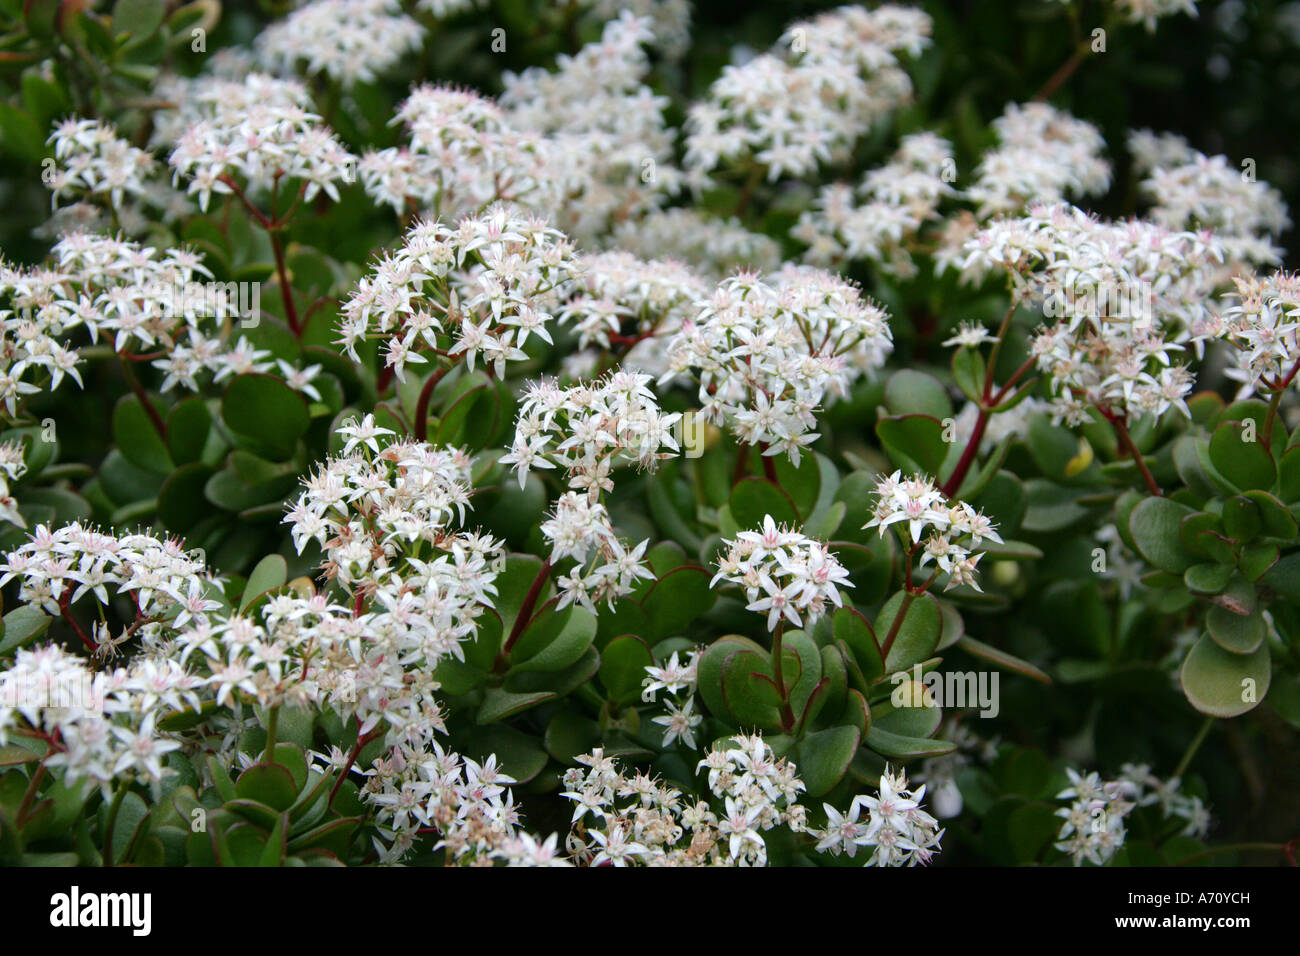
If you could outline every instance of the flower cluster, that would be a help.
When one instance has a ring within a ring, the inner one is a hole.
[[[217,582],[206,573],[205,566],[173,538],[162,540],[146,534],[115,536],[75,522],[53,529],[38,524],[29,541],[7,555],[0,569],[0,585],[18,578],[20,600],[58,616],[86,596],[105,609],[111,605],[110,593],[132,599],[136,617],[120,635],[110,637],[107,623],[97,624],[94,643],[82,632],[86,645],[105,654],[116,653],[116,647],[131,637],[156,638],[166,629],[182,628],[191,623],[206,623],[208,612],[217,608],[209,596]]]
[[[180,709],[187,702],[198,707],[193,683],[179,667],[161,668],[149,661],[110,672],[91,672],[83,659],[52,645],[33,650],[19,649],[10,667],[0,673],[0,744],[11,735],[44,739],[51,747],[44,766],[63,770],[68,787],[99,787],[106,800],[114,787],[137,782],[151,786],[156,794],[164,777],[173,771],[164,764],[168,754],[181,748],[181,744],[157,728],[158,715]]]
[[[71,336],[80,330],[92,344],[103,338],[127,361],[148,360],[165,374],[160,389],[165,392],[179,385],[197,391],[200,376],[207,371],[215,382],[248,371],[273,371],[269,353],[257,350],[241,336],[234,344],[233,316],[256,321],[256,299],[248,300],[235,283],[213,283],[200,255],[183,248],[156,249],[128,241],[85,232],[65,236],[53,247],[53,267],[24,270],[0,266],[0,356],[0,399],[12,417],[23,396],[58,387],[65,375],[81,384],[79,366],[84,360]],[[38,369],[41,374],[34,383],[28,374]]]
[[[660,459],[668,457],[680,450],[672,430],[682,416],[662,413],[649,386],[650,376],[619,369],[600,380],[563,389],[550,379],[530,384],[521,401],[512,449],[499,462],[514,465],[522,488],[531,468],[562,468],[571,488],[585,490],[593,501],[614,487],[609,473],[618,461],[634,461],[642,469],[652,470]]]
[[[615,228],[613,242],[616,247],[645,259],[672,259],[684,262],[715,280],[742,268],[771,273],[781,266],[782,256],[779,243],[766,235],[748,230],[736,218],[720,219],[707,216],[689,206],[653,211],[640,219],[623,223]]]
[[[1255,178],[1250,161],[1236,168],[1223,156],[1207,156],[1191,148],[1182,137],[1172,134],[1156,135],[1144,130],[1131,134],[1128,143],[1139,172],[1145,175],[1140,187],[1154,205],[1148,214],[1152,220],[1173,230],[1211,230],[1229,258],[1256,265],[1281,263],[1281,253],[1272,239],[1291,225],[1286,205],[1277,189]]]
[[[509,201],[541,215],[552,215],[560,205],[562,186],[556,179],[556,162],[551,144],[539,133],[515,127],[498,104],[476,93],[442,85],[426,84],[416,87],[396,111],[393,122],[403,124],[409,132],[409,145],[367,151],[358,162],[360,177],[368,195],[400,213],[430,210],[434,215],[452,218],[475,214],[494,201]]]
[[[689,804],[680,791],[642,773],[627,777],[601,748],[576,759],[588,770],[575,768],[565,772],[566,797],[575,802],[573,828],[566,843],[573,861],[586,865],[706,866],[711,865],[762,866],[767,864],[767,848],[763,833],[783,824],[798,833],[804,829],[804,808],[796,801],[804,786],[793,763],[775,755],[760,735],[731,737],[728,746],[713,748],[696,768],[707,773],[708,788],[719,807],[702,800]]]
[[[309,108],[310,98],[303,84],[253,72],[240,81],[209,80],[193,88],[183,106],[192,124],[177,136],[169,158],[176,182],[182,177],[189,179],[188,193],[197,195],[200,207],[206,212],[213,192],[227,196],[241,188],[234,177],[244,179],[245,191],[276,189],[283,179],[300,181],[299,192],[305,202],[322,192],[337,202],[339,184],[355,181],[356,159]]]
[[[22,528],[26,528],[26,521],[19,512],[17,500],[12,496],[10,482],[16,482],[26,473],[25,450],[22,442],[8,441],[0,444],[0,519]]]
[[[698,677],[699,650],[693,649],[687,653],[687,660],[682,663],[676,650],[662,666],[648,665],[645,669],[648,675],[643,681],[642,701],[653,702],[658,692],[662,691],[676,699],[664,701],[667,713],[652,718],[652,722],[664,726],[664,747],[671,747],[678,739],[689,749],[696,750],[695,729],[703,720],[702,716],[694,713],[694,695]]]
[[[875,261],[889,274],[908,277],[917,271],[908,247],[924,224],[938,217],[937,208],[942,198],[960,195],[950,184],[956,178],[951,143],[932,133],[919,133],[904,137],[894,157],[886,164],[866,174],[856,189],[842,182],[823,188],[812,209],[803,212],[791,235],[809,247],[804,257],[814,265],[831,266],[846,259]]]
[[[374,762],[361,798],[377,808],[378,830],[375,845],[381,863],[398,863],[430,831],[436,831],[439,838],[435,848],[445,850],[448,862],[464,866],[492,866],[498,859],[511,866],[564,866],[569,864],[555,853],[556,835],[542,842],[519,828],[519,813],[506,786],[516,782],[497,765],[495,755],[479,762],[443,748],[435,741],[422,748],[400,743],[389,755]]]
[[[899,524],[906,530],[905,539],[910,543],[912,555],[921,548],[920,566],[935,563],[935,574],[944,573],[949,577],[944,590],[963,584],[980,589],[975,577],[976,566],[984,554],[975,552],[984,541],[1003,542],[991,520],[964,501],[948,501],[944,494],[926,476],[903,478],[900,471],[878,480],[875,490],[877,501],[871,518],[863,529],[878,528],[882,537],[890,525]]]
[[[418,51],[422,47],[423,27],[403,13],[399,0],[311,0],[264,30],[257,38],[257,54],[270,71],[291,74],[300,63],[308,75],[324,74],[344,87],[370,82],[399,62],[406,53]]]
[[[805,616],[809,625],[824,614],[828,603],[838,607],[843,604],[838,588],[854,586],[848,579],[848,572],[824,544],[801,533],[776,524],[768,514],[761,530],[739,532],[735,540],[723,542],[727,549],[718,559],[718,571],[710,585],[722,580],[739,585],[745,589],[749,610],[767,614],[767,629],[774,630],[786,621],[803,628]]]
[[[1097,128],[1045,103],[1010,104],[993,125],[1000,142],[998,148],[985,155],[976,171],[976,180],[967,191],[967,197],[978,204],[980,217],[1016,212],[1032,202],[1049,203],[1064,199],[1067,194],[1092,195],[1104,192],[1110,185],[1111,168],[1102,156],[1106,142]]]
[[[1267,276],[1235,276],[1236,293],[1233,303],[1219,317],[1220,328],[1212,329],[1236,347],[1237,368],[1234,375],[1241,380],[1247,393],[1260,389],[1274,391],[1296,380],[1295,368],[1300,359],[1300,277],[1292,273],[1277,272]]]
[[[890,111],[911,95],[911,82],[899,63],[900,52],[916,55],[927,44],[931,23],[927,14],[912,8],[887,5],[871,10],[856,6],[843,7],[789,27],[777,52],[760,54],[742,65],[728,65],[710,88],[707,98],[692,105],[688,113],[686,165],[694,172],[697,183],[706,181],[706,173],[722,165],[749,165],[766,170],[767,178],[773,182],[785,175],[802,176],[816,171],[820,163],[842,158],[874,120]]]
[[[52,205],[57,205],[62,197],[85,195],[106,197],[114,208],[121,207],[126,196],[144,196],[148,189],[147,181],[156,166],[151,155],[120,138],[112,125],[103,121],[72,116],[57,124],[48,141],[54,148],[55,160],[59,164],[45,182],[52,192]]]
[[[626,361],[641,367],[655,363],[656,353],[662,351],[662,342],[698,312],[700,302],[706,298],[709,287],[692,269],[674,260],[645,261],[625,252],[615,251],[581,257],[581,280],[577,283],[576,294],[564,305],[559,318],[577,328],[580,348],[595,346],[607,350],[615,344],[633,346]],[[655,353],[641,346],[651,345],[653,340],[661,344]]]
[[[1187,416],[1185,397],[1192,390],[1191,372],[1171,360],[1190,337],[1216,337],[1221,328],[1208,308],[1214,292],[1224,281],[1224,248],[1211,234],[1179,232],[1142,220],[1107,223],[1071,206],[1033,206],[1025,217],[994,222],[967,242],[966,268],[1002,270],[1011,280],[1015,295],[1041,309],[1049,321],[1033,339],[1032,350],[1039,368],[1049,374],[1055,391],[1054,416],[1075,425],[1085,420],[1089,406],[1102,407],[1110,414],[1125,420],[1147,413],[1158,415],[1173,407]]]
[[[698,380],[702,417],[713,424],[727,424],[740,442],[763,447],[766,455],[786,454],[798,465],[802,451],[816,439],[814,413],[827,395],[842,396],[856,378],[880,366],[892,348],[892,337],[884,311],[861,295],[857,287],[835,275],[810,268],[787,266],[768,282],[747,272],[725,279],[696,317],[686,322],[668,346],[669,367],[662,381],[688,371]]]
[[[616,599],[631,592],[639,579],[649,579],[654,576],[644,562],[643,555],[649,543],[648,539],[629,550],[619,537],[612,524],[606,507],[585,493],[569,491],[556,500],[552,514],[541,524],[541,532],[553,548],[549,560],[554,565],[571,558],[575,563],[568,573],[559,577],[557,582],[561,595],[556,607],[562,608],[576,602],[595,614],[597,602],[606,601],[611,607]]]
[[[323,594],[312,597],[304,608],[286,606],[289,622],[306,613],[324,632],[303,625],[303,633],[321,643],[313,678],[341,718],[355,716],[363,734],[385,721],[395,737],[426,741],[442,722],[431,693],[438,688],[431,671],[444,656],[463,657],[459,643],[475,634],[477,617],[493,603],[499,544],[487,536],[453,530],[453,521],[462,520],[469,497],[469,459],[462,453],[407,441],[379,442],[392,432],[378,427],[369,414],[359,422],[352,420],[339,430],[347,439],[342,456],[332,458],[306,481],[306,488],[286,518],[300,554],[312,540],[323,548],[323,576],[353,597],[351,609],[332,604]]]
[[[140,650],[126,666],[92,672],[86,660],[53,645],[33,650],[19,650],[10,667],[0,673],[0,743],[12,735],[42,737],[52,748],[46,766],[64,768],[68,782],[97,785],[107,794],[115,782],[137,780],[157,787],[167,772],[163,758],[182,744],[157,726],[162,717],[189,707],[198,709],[206,678],[192,674],[170,652],[180,632],[188,628],[205,628],[225,606],[218,581],[174,539],[162,540],[143,534],[114,536],[74,522],[54,530],[38,525],[28,542],[6,555],[0,585],[17,578],[21,600],[52,615],[64,615],[98,662],[117,657],[122,646],[135,641]],[[117,598],[127,598],[134,612],[129,624],[114,634],[108,619]],[[73,610],[84,597],[97,606],[96,621],[89,636]]]
[[[1111,781],[1102,781],[1097,773],[1081,774],[1072,769],[1066,769],[1072,785],[1057,794],[1057,800],[1071,800],[1071,806],[1055,811],[1063,820],[1057,836],[1056,849],[1070,855],[1075,866],[1080,866],[1086,861],[1098,866],[1105,865],[1125,843],[1127,833],[1124,821],[1136,807],[1159,804],[1164,817],[1176,817],[1185,820],[1183,835],[1201,837],[1208,833],[1210,818],[1200,799],[1179,792],[1180,781],[1176,778],[1163,782],[1151,774],[1149,767],[1124,764],[1120,777]]]
[[[522,348],[531,333],[549,342],[550,309],[566,291],[575,266],[570,241],[544,221],[498,205],[477,216],[462,219],[454,228],[437,221],[417,223],[405,236],[401,248],[378,261],[369,276],[363,278],[342,308],[340,345],[358,362],[357,344],[370,338],[381,339],[385,364],[404,382],[406,364],[427,364],[423,351],[441,350],[454,361],[465,360],[471,371],[479,357],[500,376],[507,361],[526,358]]]
[[[937,850],[944,833],[933,816],[920,807],[927,786],[909,790],[905,774],[901,770],[895,773],[887,767],[881,777],[877,796],[859,795],[854,798],[847,813],[842,814],[829,804],[822,805],[828,819],[825,829],[809,831],[818,838],[817,850],[837,856],[844,853],[853,858],[860,847],[872,850],[864,866],[914,866],[928,864]],[[858,819],[865,808],[867,815],[865,819]]]
[[[517,75],[507,73],[501,103],[515,127],[544,134],[551,151],[551,174],[561,185],[564,202],[554,213],[562,229],[588,245],[618,222],[634,219],[658,206],[666,193],[676,192],[682,175],[674,166],[674,137],[662,116],[669,99],[654,94],[645,80],[651,68],[643,46],[654,39],[650,20],[625,12],[605,25],[600,41],[586,45],[575,56],[560,55],[555,72],[533,67]]]

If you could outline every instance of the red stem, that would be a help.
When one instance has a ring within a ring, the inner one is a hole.
[[[495,662],[494,671],[498,672],[503,669],[511,650],[532,618],[535,606],[545,585],[549,580],[551,564],[549,558],[543,562],[528,591],[525,596],[511,631],[500,651]]]
[[[427,441],[428,413],[429,405],[432,393],[437,385],[446,374],[454,367],[458,360],[454,360],[451,365],[441,367],[431,374],[422,388],[417,401],[413,424],[413,436],[419,441]]]
[[[963,482],[976,456],[990,417],[990,412],[985,408],[981,407],[972,433],[953,472],[949,477],[940,487],[940,491],[948,498],[953,497]]]
[[[275,259],[278,281],[289,327],[297,338],[301,338],[302,331],[287,274],[283,251],[278,232],[273,229],[268,229]]]
[[[331,807],[341,786],[348,776],[361,750],[364,746],[378,737],[380,732],[376,729],[362,736],[359,732],[359,720],[358,723],[358,736],[350,753],[340,776],[331,790],[327,806]]]
[[[93,653],[96,649],[94,642],[86,634],[80,625],[71,614],[69,607],[72,589],[66,585],[59,599],[59,606],[61,614],[81,639],[86,648]]]
[[[1032,355],[1022,364],[998,390],[995,394],[990,395],[992,390],[991,379],[993,362],[991,359],[985,384],[984,397],[972,434],[952,474],[939,488],[946,497],[952,497],[960,487],[975,459],[993,409],[999,405],[1016,383],[1035,363],[1035,359]],[[995,346],[994,359],[997,350]]]
[[[761,457],[765,478],[771,483],[779,488],[780,486],[777,476],[773,457],[766,454],[768,447],[766,443],[759,442]]]
[[[887,659],[889,653],[901,627],[903,621],[911,605],[915,599],[915,594],[910,590],[906,590],[898,611],[884,642],[881,646],[882,659]]]
[[[1145,462],[1144,458],[1134,442],[1121,416],[1115,415],[1108,410],[1097,407],[1102,415],[1110,421],[1118,436],[1122,445],[1134,460],[1151,494],[1155,496],[1162,496],[1162,492]]]
[[[733,473],[733,487],[739,483],[748,474],[750,447],[746,442],[739,445],[736,464]]]
[[[1055,73],[1033,97],[1033,102],[1042,102],[1054,94],[1073,74],[1087,56],[1090,48],[1086,45],[1080,45]]]
[[[125,380],[141,404],[155,429],[165,444],[168,438],[166,424],[128,363],[123,361],[122,367]]]

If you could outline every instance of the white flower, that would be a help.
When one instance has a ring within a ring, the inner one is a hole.
[[[821,543],[800,533],[776,524],[770,515],[765,515],[762,531],[740,531],[735,541],[723,541],[728,548],[718,559],[718,571],[710,585],[725,581],[743,586],[746,594],[747,609],[766,614],[768,630],[774,630],[782,619],[800,628],[806,615],[811,623],[824,613],[827,605],[842,606],[839,588],[854,586],[848,579],[848,572]]]

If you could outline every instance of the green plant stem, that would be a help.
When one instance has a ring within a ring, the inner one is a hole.
[[[1272,439],[1272,426],[1278,410],[1283,393],[1300,372],[1300,359],[1297,359],[1285,377],[1278,385],[1274,392],[1269,404],[1264,426],[1264,436],[1265,447],[1271,451]]]
[[[108,867],[113,866],[112,855],[112,848],[114,832],[119,811],[127,791],[125,783],[120,783],[109,809],[105,827],[103,857],[103,866]]]
[[[1215,717],[1206,717],[1200,728],[1188,747],[1172,774],[1172,778],[1181,778],[1186,771],[1199,748],[1207,736],[1215,721]]]
[[[267,739],[264,752],[263,761],[269,763],[274,761],[274,757],[280,707],[276,706],[272,708],[268,718],[267,729]]]
[[[758,185],[762,178],[763,167],[756,162],[751,168],[747,178],[740,193],[735,212],[737,218],[743,220]]]
[[[45,758],[43,758],[37,768],[28,784],[14,818],[16,827],[20,828],[25,824],[28,814],[35,799],[39,786],[46,774]]]
[[[783,635],[785,627],[785,623],[783,619],[778,625],[773,637],[773,647],[772,652],[775,683],[781,701],[780,712],[783,732],[790,733],[794,730],[795,721],[784,679],[783,666]]]

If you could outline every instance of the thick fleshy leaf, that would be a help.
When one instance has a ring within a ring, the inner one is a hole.
[[[899,621],[898,617],[907,597],[906,592],[900,591],[888,600],[877,616],[874,631],[883,651],[890,640],[890,633],[896,634],[886,653],[885,672],[891,673],[906,669],[931,657],[939,644],[942,630],[942,616],[937,600],[927,592],[913,598]]]
[[[868,731],[865,742],[870,749],[887,758],[898,759],[917,757],[938,756],[956,750],[956,744],[947,741],[931,739],[904,737],[872,725]]]
[[[1294,446],[1287,449],[1281,457],[1278,467],[1278,481],[1279,493],[1283,501],[1289,504],[1300,502],[1300,446]]]
[[[158,493],[158,516],[168,530],[182,535],[205,517],[219,513],[205,494],[205,487],[215,471],[209,466],[196,461],[173,470]]]
[[[244,799],[255,801],[278,811],[287,810],[296,802],[299,790],[289,769],[276,763],[260,763],[252,766],[241,773],[235,785],[238,796]]]
[[[830,791],[844,776],[861,742],[859,730],[853,726],[838,726],[807,735],[795,744],[793,756],[801,778],[805,785],[808,797],[818,797]]]
[[[741,530],[754,530],[762,527],[765,517],[770,515],[777,524],[795,525],[799,519],[798,512],[791,498],[775,485],[763,478],[749,476],[737,483],[732,491],[728,506],[732,517]]]
[[[1255,428],[1262,428],[1262,420],[1257,424],[1253,420],[1248,424],[1226,420],[1218,425],[1210,440],[1209,452],[1211,461],[1218,472],[1242,490],[1253,489],[1266,490],[1272,486],[1276,478],[1276,467],[1261,435],[1255,435]]]
[[[560,671],[578,661],[592,644],[596,633],[596,617],[584,608],[572,605],[560,611],[545,610],[529,625],[511,652],[512,673]]]
[[[613,639],[601,650],[601,667],[599,673],[600,680],[610,700],[621,705],[632,703],[640,698],[644,681],[649,677],[645,668],[654,665],[654,659],[650,649],[642,639],[635,635],[623,635]]]
[[[146,471],[165,475],[171,472],[175,465],[166,443],[136,395],[126,395],[115,405],[112,425],[114,441],[128,461]]]
[[[205,402],[197,397],[191,397],[183,400],[171,409],[167,416],[167,442],[172,459],[179,464],[198,461],[204,450],[211,426],[211,415]]]
[[[49,627],[53,619],[38,607],[31,605],[22,605],[6,613],[3,618],[3,626],[0,632],[0,656],[7,656],[35,640]]]
[[[575,763],[574,757],[587,753],[600,744],[602,735],[600,725],[595,721],[571,709],[563,708],[556,711],[548,723],[544,738],[544,742],[547,752],[559,762],[571,766]]]
[[[476,715],[476,721],[480,724],[488,724],[522,712],[550,700],[558,699],[559,695],[552,691],[541,691],[522,693],[513,693],[500,688],[492,688],[485,693],[483,701]]]
[[[1262,700],[1267,692],[1271,677],[1271,662],[1267,645],[1262,645],[1252,654],[1236,654],[1225,650],[1207,635],[1203,635],[1189,651],[1181,670],[1180,679],[1183,690],[1190,703],[1201,712],[1214,717],[1229,718],[1248,712]]]
[[[777,729],[780,725],[780,698],[773,680],[771,662],[765,654],[753,650],[742,649],[731,652],[722,665],[722,692],[727,712],[736,725],[743,728]]]
[[[986,374],[983,356],[977,349],[962,347],[954,353],[951,366],[954,380],[959,388],[967,398],[973,402],[978,402],[982,400]]]
[[[1144,500],[1136,506],[1130,516],[1129,529],[1139,553],[1152,564],[1168,572],[1181,575],[1194,562],[1180,543],[1180,524],[1183,519],[1194,513],[1192,509],[1163,497],[1152,497]]]
[[[240,611],[245,611],[255,599],[268,591],[285,585],[288,579],[287,561],[281,555],[268,555],[259,562],[250,573],[240,603]]]
[[[894,464],[904,471],[933,477],[938,475],[948,454],[950,446],[944,439],[944,426],[939,418],[922,414],[909,414],[896,417],[883,417],[877,422],[876,429],[877,435]]]
[[[1051,678],[1039,668],[1017,656],[965,635],[958,642],[958,646],[970,653],[1003,668],[1046,684],[1052,683]]]
[[[1283,502],[1266,491],[1252,490],[1245,493],[1245,497],[1256,505],[1266,535],[1281,538],[1294,538],[1300,530],[1295,517]]]
[[[280,379],[264,374],[248,373],[236,377],[227,387],[222,400],[222,418],[230,431],[247,442],[250,450],[266,457],[282,460],[291,456],[297,440],[309,429],[311,418],[307,404],[301,396]]]
[[[726,704],[722,689],[722,679],[723,667],[727,658],[737,649],[746,649],[763,653],[762,647],[749,638],[736,634],[729,634],[719,638],[708,647],[700,657],[697,667],[697,686],[699,694],[713,716],[723,720],[728,720]]]
[[[1206,619],[1206,624],[1209,634],[1220,647],[1235,654],[1251,654],[1259,648],[1267,636],[1267,626],[1262,615],[1258,610],[1246,615],[1236,614],[1222,607],[1216,606],[1209,609]]]
[[[694,565],[686,565],[673,570],[653,584],[642,603],[649,620],[653,639],[658,639],[684,632],[691,624],[713,606],[718,593],[709,587],[711,576],[704,568]]]
[[[901,416],[917,414],[931,417],[940,421],[953,415],[953,408],[947,391],[939,380],[928,374],[911,369],[901,369],[890,376],[885,386],[885,406],[892,415]]]
[[[874,633],[868,621],[860,612],[852,608],[840,608],[835,611],[832,619],[833,633],[836,640],[844,642],[850,650],[857,665],[868,684],[883,676],[885,672],[884,662]]]

